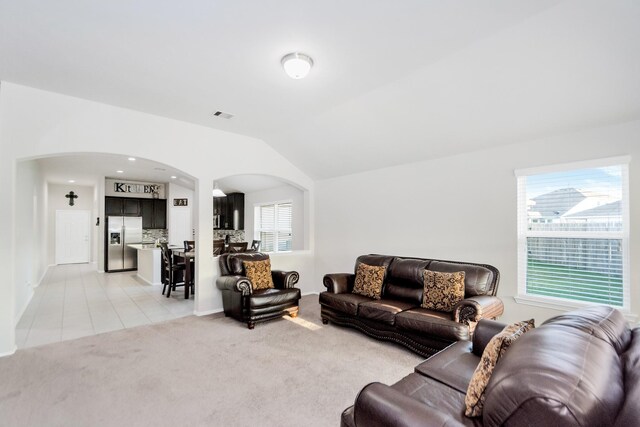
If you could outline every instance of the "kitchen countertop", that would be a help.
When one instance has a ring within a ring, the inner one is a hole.
[[[160,247],[156,246],[155,243],[144,243],[142,244],[129,244],[128,246],[135,249],[140,250],[160,250]],[[169,249],[183,249],[182,247],[178,246],[169,246]]]

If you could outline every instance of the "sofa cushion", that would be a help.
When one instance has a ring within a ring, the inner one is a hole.
[[[498,363],[487,388],[483,419],[486,426],[513,425],[531,425],[533,419],[537,425],[562,426],[570,425],[581,426],[606,426],[613,425],[625,396],[622,364],[619,356],[611,345],[594,336],[577,329],[568,328],[563,325],[546,324],[527,333],[513,344],[503,359]]]
[[[482,415],[485,398],[485,390],[495,367],[499,360],[503,357],[510,345],[525,333],[534,327],[533,319],[528,321],[518,322],[507,326],[498,334],[491,339],[487,345],[473,374],[468,387],[465,399],[466,410],[465,415],[471,417],[477,417]]]
[[[390,300],[386,299],[376,300],[359,304],[358,317],[381,321],[393,325],[395,321],[396,314],[415,307],[413,304],[407,302]]]
[[[257,261],[262,260],[269,259],[269,255],[264,253],[258,252],[252,252],[250,253],[245,253],[229,254],[226,256],[227,268],[229,272],[228,275],[236,275],[245,276],[245,269],[242,261]]]
[[[633,425],[640,420],[640,405],[637,403],[640,402],[640,328],[633,329],[631,343],[627,351],[621,357],[624,369],[624,391],[625,401],[617,417],[615,427],[624,427]]]
[[[362,263],[360,263],[356,271],[356,275],[353,289],[353,293],[376,299],[380,299],[384,279],[386,270],[386,266],[373,266]]]
[[[413,308],[397,314],[395,320],[395,325],[399,328],[424,335],[436,337],[445,341],[469,340],[469,330],[468,326],[451,320],[451,314],[420,308]]]
[[[469,341],[458,341],[445,349],[437,353],[414,368],[416,372],[434,379],[455,389],[462,393],[466,393],[470,380],[479,362],[480,358],[471,351],[472,343]]]
[[[271,267],[269,258],[264,260],[254,261],[242,261],[246,272],[246,277],[250,280],[253,290],[275,288],[271,273]]]
[[[464,297],[465,272],[446,273],[426,270],[424,272],[424,293],[422,307],[427,309],[448,312],[452,312],[454,308]]]
[[[464,402],[465,394],[438,381],[420,374],[412,373],[391,386],[393,388],[405,394],[427,406],[435,408],[451,417],[453,422],[446,425],[481,426],[483,421],[478,418],[468,418],[464,416]],[[375,425],[375,420],[371,420],[371,425]],[[429,425],[428,420],[425,420],[425,425]]]
[[[332,308],[337,311],[354,316],[356,316],[358,312],[358,307],[360,303],[365,303],[371,301],[371,298],[365,297],[357,294],[347,293],[336,294],[328,292],[321,292],[319,298],[320,303],[324,305]]]
[[[555,326],[564,326],[570,328],[579,330],[598,338],[613,346],[618,354],[620,354],[625,351],[631,340],[631,332],[624,316],[620,311],[608,306],[599,305],[585,308],[559,315],[547,320],[544,324],[552,324]]]
[[[432,271],[445,272],[451,272],[465,271],[465,295],[468,297],[481,295],[492,294],[493,290],[492,285],[494,278],[494,272],[488,268],[480,265],[462,263],[458,263],[446,261],[432,261],[429,265],[428,269]]]
[[[373,266],[383,266],[387,268],[387,272],[389,267],[396,257],[392,256],[372,254],[367,255],[362,255],[357,258],[355,263],[354,272],[356,272],[359,264],[362,263]]]
[[[300,299],[300,290],[297,288],[288,288],[284,289],[263,289],[254,291],[249,299],[249,304],[251,308],[257,308],[270,306],[274,306],[287,303],[294,302]]]
[[[418,307],[422,302],[422,298],[424,286],[423,272],[431,261],[423,259],[403,258],[396,258],[389,267],[383,292],[384,298],[399,300],[403,300],[414,303]]]

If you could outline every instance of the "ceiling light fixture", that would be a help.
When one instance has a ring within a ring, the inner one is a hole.
[[[291,78],[296,79],[300,79],[304,78],[308,74],[312,67],[314,63],[311,57],[305,54],[296,52],[285,55],[281,61],[283,67],[285,71]]]
[[[169,178],[174,179],[178,178],[176,177],[178,176],[173,175]]]
[[[117,170],[116,173],[121,174],[125,172],[121,170]]]
[[[67,181],[69,182],[67,183],[75,183],[75,180],[71,179]]]
[[[132,161],[136,161],[136,158],[133,157],[129,157],[128,160],[134,162]]]
[[[214,182],[214,188],[212,192],[213,197],[226,197],[226,194],[218,187],[217,183]]]

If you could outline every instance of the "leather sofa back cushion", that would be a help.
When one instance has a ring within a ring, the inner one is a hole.
[[[547,324],[525,334],[514,344],[496,366],[487,388],[483,414],[484,426],[515,425],[530,425],[533,419],[537,425],[561,426],[568,425],[594,426],[598,425],[607,426],[613,424],[625,398],[622,363],[613,346],[602,340],[579,329],[569,328],[565,325]]]
[[[474,296],[490,294],[492,293],[493,272],[487,268],[482,266],[451,262],[437,261],[433,261],[429,264],[428,269],[434,271],[451,273],[461,271],[465,271],[465,297],[469,297]]]
[[[633,330],[631,343],[628,349],[621,357],[624,367],[625,389],[625,401],[618,415],[615,427],[624,427],[636,424],[640,418],[640,405],[637,403],[640,402],[640,327]]]
[[[418,307],[422,302],[423,293],[424,287],[424,280],[423,275],[424,271],[428,266],[431,260],[412,259],[396,258],[391,264],[388,270],[387,281],[383,291],[384,297],[388,299],[401,300],[413,303]]]
[[[265,260],[269,259],[269,255],[264,253],[256,252],[251,252],[249,253],[245,253],[231,254],[227,255],[227,268],[230,275],[237,275],[244,276],[246,275],[244,266],[242,261],[258,261]]]
[[[387,272],[389,266],[394,259],[393,256],[370,254],[368,255],[362,255],[357,258],[355,263],[354,272],[357,273],[357,269],[360,263],[363,263],[372,266],[383,266],[387,268]]]
[[[608,306],[593,306],[556,316],[546,321],[545,324],[561,325],[570,328],[576,329],[601,339],[614,347],[618,354],[623,353],[630,344],[631,336],[631,332],[627,325],[627,322],[624,316],[620,311]]]

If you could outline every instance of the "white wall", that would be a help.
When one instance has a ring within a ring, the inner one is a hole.
[[[169,239],[170,244],[182,245],[185,240],[191,240],[192,234],[192,230],[185,239],[184,236],[176,236],[172,221],[176,221],[176,215],[182,212],[187,212],[189,213],[184,215],[188,217],[189,225],[188,223],[189,229],[193,230],[193,213],[194,191],[173,182],[167,185],[167,202],[168,206],[167,215],[167,223]],[[186,198],[188,205],[186,206],[173,206],[173,198]]]
[[[196,227],[196,244],[200,247],[211,244],[213,237],[213,211],[211,196],[214,181],[225,176],[244,174],[263,174],[278,177],[313,192],[313,181],[261,140],[143,113],[17,85],[3,81],[0,86],[0,183],[0,199],[12,201],[12,208],[0,210],[0,236],[11,236],[19,213],[14,202],[18,186],[16,176],[17,162],[54,154],[75,153],[100,153],[105,152],[148,159],[169,165],[196,178],[194,208],[194,223]],[[19,257],[31,256],[31,253],[17,253],[17,246],[13,243],[0,246],[0,270],[6,273],[0,287],[0,355],[15,352],[14,307],[17,282],[20,276],[16,262]],[[221,294],[214,285],[218,268],[211,252],[199,250],[196,260],[196,282],[195,311],[199,314],[222,310]],[[242,162],[227,162],[228,158],[242,158]],[[105,188],[99,188],[99,197],[103,196]],[[103,203],[98,201],[99,207],[103,210]],[[102,220],[98,233],[105,224]],[[98,243],[99,257],[102,252]]]
[[[95,191],[94,187],[71,184],[54,184],[50,183],[47,185],[48,199],[47,213],[49,225],[47,235],[47,262],[50,266],[55,264],[55,259],[56,210],[87,210],[91,212],[90,218],[91,232],[90,234],[91,238],[90,246],[91,250],[91,262],[96,262],[94,249],[97,245],[97,230],[99,228],[94,225],[99,214],[95,208],[94,197],[95,199]],[[74,206],[69,206],[69,200],[64,196],[72,190],[78,197],[74,202]]]
[[[624,124],[609,126],[435,160],[422,162],[316,182],[315,263],[316,285],[321,290],[322,276],[327,272],[353,272],[356,257],[361,254],[376,253],[489,263],[497,267],[502,275],[498,294],[505,303],[504,320],[509,321],[534,317],[539,322],[559,312],[515,303],[513,297],[517,292],[516,180],[513,169],[624,155],[632,155],[630,168],[631,228],[631,266],[632,312],[640,315],[640,270],[634,261],[640,253],[640,240],[633,237],[640,227],[640,120]]]
[[[245,193],[245,235],[247,240],[250,241],[254,239],[254,217],[255,219],[254,209],[255,205],[268,203],[292,201],[292,246],[293,250],[301,250],[305,249],[305,211],[304,192],[299,189],[285,183],[285,185],[278,187],[261,191]]]
[[[39,285],[46,270],[46,237],[46,185],[34,162],[22,162],[17,165],[17,174],[15,208],[17,212],[13,236],[17,253],[29,255],[16,257],[15,293],[14,310],[13,314],[16,324],[33,296],[33,288]],[[10,241],[9,239],[4,239],[7,246]]]

